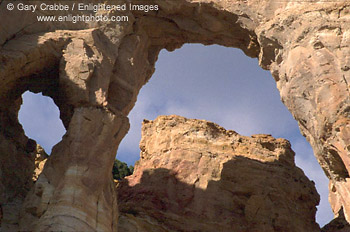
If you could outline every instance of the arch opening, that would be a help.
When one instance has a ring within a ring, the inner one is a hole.
[[[144,118],[152,120],[160,115],[177,114],[184,117],[202,119],[212,121],[228,129],[232,129],[243,135],[249,136],[253,134],[271,134],[276,138],[281,137],[289,140],[296,155],[295,159],[298,167],[302,168],[306,175],[316,183],[317,190],[321,196],[321,201],[315,218],[321,227],[329,222],[334,217],[328,201],[328,180],[318,163],[308,142],[300,133],[297,123],[293,118],[291,114],[281,102],[275,82],[268,71],[261,70],[256,59],[252,59],[243,54],[241,50],[214,45],[206,47],[199,44],[187,44],[171,53],[164,50],[160,53],[158,62],[156,64],[156,71],[150,81],[141,90],[135,106],[129,116],[131,124],[130,130],[119,146],[117,158],[131,165],[139,158],[138,144],[140,140],[141,122]]]
[[[60,118],[60,113],[59,109],[55,104],[53,100],[49,97],[43,96],[41,93],[35,94],[29,91],[25,91],[22,95],[23,102],[19,111],[18,118],[24,130],[26,136],[34,140],[43,147],[46,152],[50,154],[53,146],[57,144],[62,138],[62,136],[67,132]]]

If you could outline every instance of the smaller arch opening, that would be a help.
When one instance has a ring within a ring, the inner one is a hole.
[[[60,113],[59,109],[52,99],[49,97],[43,96],[41,92],[37,94],[27,91],[22,94],[22,104],[18,115],[18,119],[24,130],[26,136],[34,140],[43,147],[46,153],[50,154],[53,147],[55,145],[62,139],[62,136],[67,132],[60,118]]]

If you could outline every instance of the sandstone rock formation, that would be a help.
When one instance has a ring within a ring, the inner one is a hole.
[[[348,222],[345,219],[344,214],[342,209],[339,213],[339,215],[329,223],[322,228],[321,232],[346,232],[350,231],[350,226]]]
[[[177,116],[161,116],[153,121],[144,121],[142,132],[140,160],[138,161],[133,175],[128,177],[119,184],[118,191],[118,206],[120,210],[119,231],[127,232],[148,231],[197,231],[210,232],[214,231],[259,232],[287,231],[291,232],[310,231],[320,231],[315,221],[316,206],[320,201],[314,185],[294,163],[294,154],[288,141],[284,139],[275,139],[269,135],[255,135],[251,137],[241,136],[233,131],[228,131],[214,123],[201,120],[188,119]]]
[[[24,159],[30,168],[24,169],[16,163],[9,167],[4,165],[9,162],[6,160],[1,160],[2,167],[1,168],[1,173],[4,175],[11,175],[12,178],[4,179],[6,184],[10,184],[14,186],[19,183],[11,183],[11,181],[15,181],[18,179],[22,181],[24,180],[26,185],[24,189],[15,189],[17,188],[10,189],[17,194],[13,197],[3,194],[6,193],[2,188],[2,199],[7,197],[6,204],[2,203],[0,209],[0,215],[1,229],[4,231],[18,231],[18,221],[19,213],[21,209],[24,195],[23,194],[31,188],[34,182],[38,179],[38,175],[42,172],[43,168],[48,156],[42,147],[33,140],[29,139],[27,143]],[[32,177],[29,179],[25,179],[25,177]]]
[[[122,14],[129,17],[127,22],[38,22],[37,16],[44,15],[58,16],[84,14],[75,8],[67,11],[7,11],[8,1],[0,0],[0,158],[1,162],[0,205],[9,205],[16,200],[20,206],[26,196],[26,203],[21,208],[21,227],[30,230],[54,230],[115,231],[116,207],[110,207],[115,198],[110,170],[119,143],[128,130],[128,114],[135,103],[139,90],[152,75],[159,51],[164,48],[172,51],[185,43],[217,44],[242,49],[248,56],[257,57],[262,68],[270,70],[280,92],[281,98],[298,122],[301,130],[313,147],[316,156],[330,180],[332,206],[336,215],[342,208],[346,219],[350,222],[349,178],[350,160],[349,91],[350,71],[349,47],[350,33],[350,3],[342,0],[336,1],[312,0],[308,1],[240,0],[158,0],[137,1],[141,4],[159,4],[159,11],[98,11],[104,16],[118,16]],[[32,175],[35,162],[29,155],[28,141],[17,119],[22,93],[28,90],[42,93],[53,98],[60,110],[61,118],[68,132],[53,151],[45,166],[43,172],[33,188]],[[56,4],[73,4],[66,1],[55,1]],[[123,4],[126,0],[117,0],[112,4]],[[27,4],[39,4],[27,0]],[[103,1],[109,5],[113,1]]]
[[[43,169],[48,157],[48,155],[42,147],[38,144],[36,145],[35,158],[35,167],[33,177],[33,181],[37,181],[37,180]]]

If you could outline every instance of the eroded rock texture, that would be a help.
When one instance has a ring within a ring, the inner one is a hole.
[[[118,191],[118,204],[121,214],[119,222],[119,231],[131,232],[142,231],[198,231],[209,232],[213,231],[260,232],[287,231],[291,232],[308,231],[318,231],[319,227],[315,222],[316,205],[318,205],[319,198],[314,185],[294,163],[294,154],[288,141],[283,139],[275,139],[268,135],[255,135],[251,137],[241,136],[233,131],[228,131],[214,123],[201,120],[188,119],[177,116],[161,116],[153,121],[144,121],[142,132],[140,159],[135,167],[135,172],[119,184]]]
[[[350,23],[350,4],[346,1],[328,1],[220,0],[153,0],[137,2],[144,4],[159,4],[159,12],[126,11],[122,13],[129,17],[128,22],[38,22],[36,16],[46,14],[54,15],[81,14],[77,11],[23,12],[6,10],[7,1],[0,0],[0,114],[1,206],[10,205],[15,201],[21,212],[21,220],[13,219],[13,225],[28,230],[53,230],[116,231],[117,208],[111,205],[115,198],[111,173],[113,158],[120,141],[128,130],[128,112],[132,109],[140,89],[152,75],[159,50],[165,48],[172,51],[185,43],[217,44],[241,49],[249,56],[258,58],[262,68],[271,70],[284,103],[299,122],[300,129],[310,142],[317,158],[330,180],[331,200],[335,215],[343,208],[346,220],[350,222],[349,177],[350,162],[349,149],[350,128],[349,102],[350,61],[349,57]],[[54,149],[44,168],[43,173],[33,187],[32,177],[36,161],[30,156],[31,146],[16,118],[21,102],[21,94],[27,90],[42,93],[53,98],[60,109],[62,120],[68,132]],[[119,15],[117,11],[101,11],[97,13],[108,16]],[[112,4],[123,4],[124,0],[118,0]]]

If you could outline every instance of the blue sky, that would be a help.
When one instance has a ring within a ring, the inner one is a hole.
[[[321,203],[318,208],[317,221],[321,226],[330,221],[333,216],[328,201],[328,181],[313,155],[311,147],[300,133],[296,122],[290,113],[282,103],[275,83],[270,73],[260,68],[257,60],[245,56],[241,50],[216,46],[206,46],[194,44],[187,45],[171,53],[163,50],[160,54],[156,67],[156,71],[152,78],[141,90],[136,104],[129,116],[132,128],[119,146],[117,158],[132,165],[139,157],[139,143],[141,136],[141,123],[143,119],[153,120],[159,115],[175,114],[190,118],[205,119],[216,123],[228,129],[232,129],[243,135],[249,136],[253,134],[267,133],[274,136],[288,139],[291,143],[293,149],[296,153],[296,164],[302,168],[306,175],[316,183],[317,190],[321,196]],[[59,112],[51,99],[27,92],[23,95],[24,103],[20,111],[19,119],[23,126],[28,137],[33,138],[46,149],[49,153],[53,145],[59,142],[65,130],[59,118]]]

